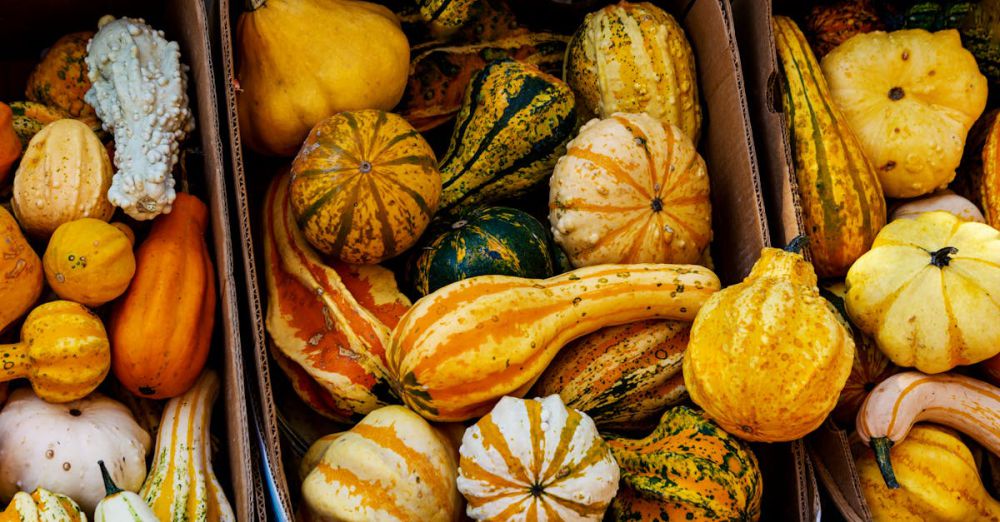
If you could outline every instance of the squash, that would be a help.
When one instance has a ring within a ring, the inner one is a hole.
[[[474,206],[516,197],[543,181],[549,174],[575,127],[576,117],[574,95],[566,84],[529,64],[508,60],[493,61],[474,76],[465,93],[448,149],[438,165],[442,176],[441,213],[455,214]]]
[[[860,35],[826,55],[822,62],[823,71],[829,83],[832,100],[842,109],[845,117],[857,136],[866,155],[875,167],[882,187],[887,197],[902,198],[920,196],[944,187],[951,181],[960,162],[967,133],[986,106],[987,80],[980,72],[971,53],[962,48],[958,32],[951,30],[932,33],[915,29],[890,33],[876,32]]]
[[[86,522],[87,518],[85,514],[77,503],[67,496],[51,492],[43,488],[36,488],[31,494],[21,491],[15,494],[7,507],[0,515],[0,522]]]
[[[628,515],[636,510],[645,511],[644,504],[656,506],[657,518],[641,518],[641,520],[732,520],[755,521],[760,518],[762,486],[762,477],[754,454],[737,439],[725,432],[699,412],[679,405],[664,413],[656,429],[647,437],[640,439],[609,437],[607,443],[621,469],[622,492],[628,490],[631,494],[624,498],[618,497],[611,506],[611,520],[636,520]]]
[[[237,73],[238,89],[237,97],[240,133],[247,146],[258,153],[292,157],[313,126],[338,112],[366,109],[390,110],[398,103],[405,89],[409,67],[409,45],[396,17],[389,9],[373,3],[347,0],[252,0],[252,10],[240,15],[235,42],[239,66]]]
[[[840,0],[833,2],[825,2],[813,5],[806,19],[806,31],[810,36],[816,55],[821,58],[835,48],[855,35],[885,29],[871,0]]]
[[[587,15],[570,42],[564,68],[564,77],[578,97],[582,119],[607,118],[617,112],[646,113],[655,118],[678,127],[694,143],[698,143],[702,118],[693,51],[683,29],[672,16],[652,3],[622,1]]]
[[[88,44],[94,34],[91,30],[64,35],[49,47],[41,61],[37,64],[28,79],[26,91],[26,99],[63,110],[71,116],[89,123],[97,120],[94,109],[84,101],[84,96],[91,86],[87,73],[86,57],[88,53]]]
[[[819,65],[799,29],[791,19],[777,15],[773,20],[775,42],[784,72],[783,105],[794,155],[794,164],[805,230],[808,235],[812,258],[817,273],[823,277],[835,277],[844,275],[853,262],[869,248],[877,232],[886,223],[886,205],[877,175],[864,154],[860,143],[844,117],[831,98],[827,84],[820,72]]]
[[[972,9],[974,2],[963,0],[919,0],[911,5],[900,14],[901,27],[913,29],[914,28],[923,29],[929,31],[937,31],[948,28],[956,28]]]
[[[62,110],[54,107],[50,107],[40,103],[28,101],[14,101],[9,104],[13,115],[13,124],[14,130],[21,143],[22,150],[27,149],[31,139],[47,125],[57,120],[72,118],[69,114]],[[96,133],[97,129],[90,127]]]
[[[387,356],[390,371],[406,404],[426,418],[438,421],[461,421],[485,415],[503,395],[521,396],[527,392],[555,356],[569,341],[607,326],[657,318],[690,321],[709,297],[720,288],[719,280],[710,270],[692,265],[605,265],[580,269],[544,280],[526,279],[507,276],[481,276],[451,284],[419,300],[394,328]]]
[[[529,278],[546,278],[554,275],[553,261],[545,228],[528,213],[509,207],[478,207],[463,213],[453,220],[443,220],[427,234],[425,243],[415,251],[408,268],[408,275],[417,294],[426,295],[454,282],[481,275],[506,275]]]
[[[302,495],[305,506],[315,520],[336,520],[348,522],[362,522],[372,520],[403,520],[441,522],[456,520],[461,511],[460,497],[455,485],[457,460],[444,434],[411,411],[401,406],[387,406],[372,412],[350,430],[330,441],[319,460],[303,481]]]
[[[994,298],[1000,294],[1000,232],[984,224],[963,221],[949,212],[937,211],[922,214],[916,218],[893,221],[879,233],[870,252],[861,257],[848,271],[846,308],[854,324],[875,339],[880,349],[897,365],[916,368],[924,373],[940,373],[961,365],[974,364],[1000,353],[1000,324],[993,320],[1000,312],[1000,306]]]
[[[483,8],[483,0],[417,0],[421,19],[429,26],[432,35],[438,38],[447,38],[466,25],[477,18],[479,13]]]
[[[949,190],[944,189],[921,198],[905,202],[894,209],[891,214],[890,221],[901,218],[914,218],[924,212],[939,210],[950,212],[964,221],[972,221],[982,223],[987,222],[978,208],[971,201]]]
[[[767,442],[789,441],[800,438],[816,429],[833,409],[850,373],[854,356],[854,342],[847,326],[832,307],[819,294],[816,275],[812,267],[800,254],[765,247],[746,280],[709,297],[693,323],[683,365],[684,381],[692,400],[726,431],[745,440]]]
[[[150,446],[150,437],[135,421],[128,409],[120,403],[96,392],[81,400],[62,404],[44,402],[27,388],[20,388],[13,391],[0,414],[0,499],[7,501],[22,489],[33,490],[39,487],[58,492],[75,500],[85,512],[92,513],[98,503],[105,495],[104,487],[96,478],[101,476],[97,462],[101,459],[110,465],[110,473],[116,483],[125,490],[136,491],[146,476],[146,455]]]
[[[559,159],[550,182],[549,217],[555,241],[564,249],[573,265],[578,267],[610,263],[698,263],[712,238],[708,175],[705,163],[688,137],[677,127],[663,123],[645,114],[614,114],[610,118],[588,122],[568,147],[566,155]]]
[[[975,56],[980,71],[994,84],[1000,82],[1000,3],[996,0],[982,0],[978,2],[970,2],[969,12],[961,21],[958,27],[961,33],[963,46]]]
[[[869,452],[863,452],[855,457],[862,492],[875,522],[962,522],[974,520],[1000,520],[1000,504],[987,493],[980,479],[973,456],[969,449],[955,433],[948,429],[931,425],[917,425],[908,438],[892,449],[892,457],[898,471],[900,487],[896,489],[888,488],[880,474],[876,458]]]
[[[135,259],[130,238],[118,228],[103,221],[91,218],[84,218],[59,225],[53,234],[43,256],[43,263],[46,279],[53,290],[59,297],[93,307],[99,306],[118,297],[127,289],[135,272]]]
[[[82,122],[65,118],[49,124],[33,137],[20,163],[14,178],[12,208],[23,229],[30,235],[48,238],[60,224],[86,217],[108,221],[115,209],[105,196],[111,184],[112,169],[106,150],[95,134]]]
[[[525,400],[512,397],[503,397],[491,411],[465,432],[460,449],[458,488],[468,502],[467,515],[474,520],[600,521],[618,488],[619,467],[592,420],[584,414],[566,407],[556,394],[543,399]]]
[[[535,384],[532,393],[538,396],[559,394],[567,406],[588,414],[600,428],[632,429],[654,423],[666,408],[682,401],[686,396],[681,369],[684,351],[688,342],[690,323],[665,320],[648,320],[604,328],[574,341],[561,350]]]
[[[11,108],[0,101],[0,184],[3,184],[6,180],[14,163],[20,158],[22,151],[22,147],[19,141],[13,125],[13,114]]]
[[[159,399],[179,396],[191,387],[206,362],[215,318],[215,274],[205,240],[208,210],[197,197],[184,193],[178,194],[171,212],[155,220],[147,237],[136,253],[137,268],[131,284],[112,309],[109,332],[112,343],[112,365],[115,375],[130,392],[141,397]]]
[[[886,483],[891,488],[898,488],[890,459],[890,448],[904,440],[916,422],[927,421],[952,427],[978,441],[995,454],[1000,454],[1000,388],[965,376],[949,374],[931,376],[916,372],[905,372],[889,378],[878,385],[866,399],[857,417],[857,432],[861,440],[872,447]]]
[[[421,135],[400,116],[376,110],[341,112],[320,122],[312,129],[292,165],[289,191],[295,217],[309,242],[318,250],[348,263],[372,264],[395,256],[412,246],[423,232],[437,208],[441,190],[441,176],[435,166],[434,152]]]
[[[299,477],[300,481],[304,481],[307,476],[320,464],[326,451],[334,441],[349,432],[345,431],[326,435],[321,437],[313,442],[309,447],[307,451],[302,457],[299,467]]]
[[[994,116],[988,128],[982,149],[981,156],[982,165],[980,171],[978,189],[978,196],[985,215],[985,222],[994,227],[1000,227],[1000,117]]]
[[[159,522],[160,520],[152,510],[138,494],[118,488],[109,474],[103,461],[98,461],[104,483],[106,495],[98,504],[95,510],[95,522],[123,522],[127,521],[138,522]]]
[[[4,208],[0,206],[0,276],[0,300],[3,304],[0,308],[0,332],[25,313],[40,297],[43,285],[43,271],[41,261],[23,235],[13,216]]]

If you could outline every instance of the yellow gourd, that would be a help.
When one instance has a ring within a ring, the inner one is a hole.
[[[99,306],[120,296],[129,286],[136,269],[136,262],[132,247],[132,240],[118,227],[96,219],[84,218],[60,225],[53,234],[43,257],[43,265],[47,281],[54,292],[62,298],[93,307]]]

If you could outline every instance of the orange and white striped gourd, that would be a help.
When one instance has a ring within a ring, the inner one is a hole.
[[[64,495],[58,494],[43,488],[36,488],[32,494],[22,491],[16,493],[4,511],[0,515],[0,522],[87,522],[87,516],[74,500]]]

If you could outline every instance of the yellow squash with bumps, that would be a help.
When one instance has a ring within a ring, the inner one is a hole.
[[[61,298],[74,301],[92,307],[99,306],[123,294],[128,287],[135,272],[136,264],[130,237],[117,226],[93,218],[83,218],[59,226],[51,237],[43,258],[44,271],[49,285]]]

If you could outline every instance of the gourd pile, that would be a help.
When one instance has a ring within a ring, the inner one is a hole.
[[[178,46],[141,19],[102,17],[98,31],[67,34],[50,47],[29,77],[25,100],[0,104],[0,191],[9,202],[0,207],[0,343],[4,404],[0,412],[0,500],[8,504],[0,519],[29,521],[199,520],[232,521],[236,518],[213,471],[209,428],[212,407],[220,388],[220,378],[207,365],[215,317],[215,274],[205,237],[209,209],[196,196],[174,190],[173,170],[183,170],[181,152],[185,138],[195,128],[187,98],[186,70]]]

